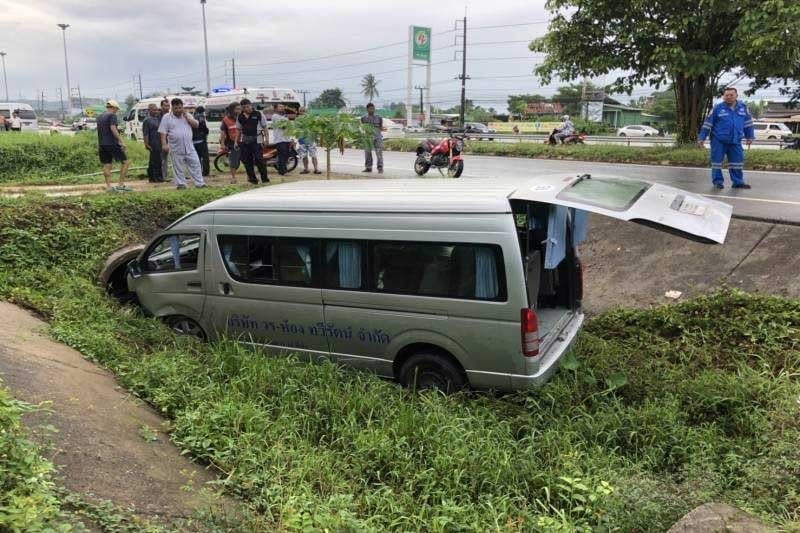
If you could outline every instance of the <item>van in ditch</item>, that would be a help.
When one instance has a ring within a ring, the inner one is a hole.
[[[706,243],[723,243],[733,209],[729,205],[660,184],[613,177],[557,175],[523,179],[306,181],[261,188],[229,196],[200,207],[169,226],[146,247],[123,250],[106,267],[103,280],[110,289],[133,291],[146,312],[161,318],[177,332],[212,340],[224,335],[272,352],[298,354],[310,360],[328,360],[397,380],[404,386],[450,390],[466,387],[506,390],[524,389],[545,382],[574,341],[585,319],[581,306],[584,279],[577,248],[585,237],[589,212],[642,224]]]

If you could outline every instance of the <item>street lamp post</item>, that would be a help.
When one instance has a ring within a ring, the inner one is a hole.
[[[67,91],[68,112],[71,113],[72,107],[72,98],[68,64],[66,42],[66,29],[71,25],[62,23],[56,25],[62,29],[63,42],[64,54],[66,77]]]
[[[202,9],[203,29],[205,60],[206,79],[207,87],[207,94],[211,94],[210,72],[209,65],[208,45],[207,40],[206,15],[205,8],[206,0],[200,0],[201,5]]]
[[[5,91],[5,99],[8,103],[9,99],[9,93],[6,72],[5,56],[8,54],[4,51],[0,51],[0,57],[2,57],[3,75]]]

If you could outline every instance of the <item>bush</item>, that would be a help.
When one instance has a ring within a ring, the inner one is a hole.
[[[79,175],[99,172],[103,169],[98,158],[98,149],[96,132],[78,132],[75,136],[28,134],[0,135],[0,183],[19,183],[40,184],[73,183],[98,181],[98,177],[78,177]],[[132,166],[146,165],[147,153],[142,144],[131,141],[127,143],[127,153]]]
[[[120,382],[172,419],[172,438],[193,457],[220,470],[227,489],[250,503],[258,525],[242,529],[359,531],[408,530],[532,531],[581,530],[664,531],[685,512],[709,500],[728,502],[788,526],[800,519],[800,405],[800,305],[798,301],[726,291],[651,310],[618,310],[591,320],[554,380],[538,390],[513,394],[465,393],[447,398],[434,394],[415,395],[367,374],[344,371],[332,364],[311,365],[260,353],[227,341],[207,345],[173,337],[160,323],[109,300],[94,280],[105,255],[116,246],[141,239],[196,206],[230,191],[215,189],[73,199],[0,201],[0,227],[8,228],[0,234],[0,296],[32,307],[51,318],[53,335],[116,372]]]

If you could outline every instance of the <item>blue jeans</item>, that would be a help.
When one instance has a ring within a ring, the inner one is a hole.
[[[726,155],[728,160],[728,165],[731,181],[735,185],[744,184],[743,172],[744,152],[741,143],[726,143],[712,139],[711,142],[711,172],[712,183],[721,185],[725,183],[722,171],[722,165]]]

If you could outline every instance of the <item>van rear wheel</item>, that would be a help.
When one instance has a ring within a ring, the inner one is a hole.
[[[466,387],[467,381],[464,371],[447,357],[441,354],[428,352],[421,352],[410,357],[401,367],[398,378],[401,385],[412,390],[436,390],[446,393],[456,392]]]

